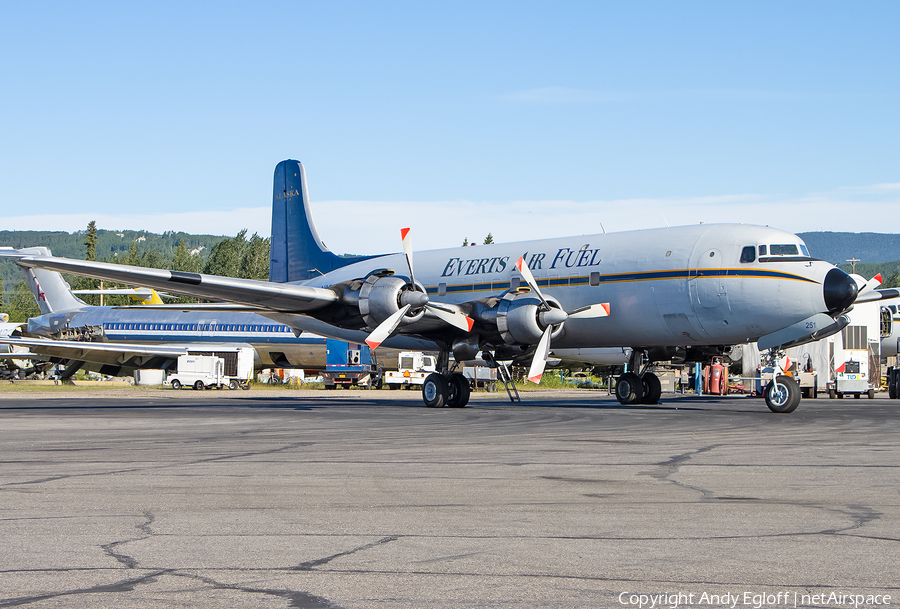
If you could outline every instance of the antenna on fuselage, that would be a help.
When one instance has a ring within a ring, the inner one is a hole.
[[[606,234],[605,228],[603,227],[602,223],[600,223],[601,229],[603,232],[603,234]]]
[[[663,212],[660,209],[660,212],[668,229],[670,226]]]

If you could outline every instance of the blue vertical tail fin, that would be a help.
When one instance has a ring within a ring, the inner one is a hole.
[[[274,177],[269,280],[273,282],[293,282],[306,280],[369,257],[343,257],[335,255],[324,244],[318,234],[311,214],[304,167],[298,160],[284,160],[276,166]]]

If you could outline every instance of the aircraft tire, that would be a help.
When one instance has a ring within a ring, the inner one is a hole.
[[[896,399],[897,397],[897,387],[896,385],[893,381],[889,381],[888,386],[888,394],[890,399]]]
[[[874,389],[870,389],[867,391],[867,395],[868,399],[874,399],[875,395],[875,393]]]
[[[658,404],[662,393],[661,384],[659,378],[653,373],[646,373],[641,376],[643,395],[639,403],[650,405],[653,404]]]
[[[794,411],[800,403],[801,397],[798,384],[790,377],[779,375],[777,379],[780,390],[776,392],[775,385],[772,381],[767,385],[764,393],[766,404],[771,411],[777,413],[789,413]]]
[[[195,390],[201,391],[205,389],[205,385],[204,384],[201,380],[197,380],[194,384],[193,386]]]
[[[470,388],[468,380],[465,376],[459,373],[455,373],[450,376],[448,383],[448,389],[447,406],[454,408],[461,408],[465,407],[469,400],[470,396]]]
[[[426,406],[432,408],[440,408],[444,406],[449,392],[448,382],[444,376],[438,373],[431,373],[425,380],[422,386],[422,390],[423,400]]]
[[[828,389],[828,393],[829,399],[836,399],[837,395],[836,396],[836,391],[833,389]]]
[[[638,403],[640,402],[643,396],[643,384],[640,377],[633,373],[629,372],[621,375],[618,379],[616,385],[616,396],[619,402],[624,405]]]
[[[181,390],[182,386],[181,382],[177,379],[172,379],[171,384],[172,389],[177,390]]]

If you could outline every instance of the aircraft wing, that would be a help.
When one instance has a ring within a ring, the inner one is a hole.
[[[104,364],[130,365],[136,367],[155,358],[177,359],[177,357],[188,353],[187,348],[119,343],[99,343],[42,339],[12,338],[1,338],[0,344],[5,344],[30,348],[32,353],[42,356]],[[15,359],[25,359],[14,354],[9,355]]]
[[[20,266],[46,269],[71,274],[160,289],[170,292],[210,300],[224,300],[254,308],[283,312],[303,313],[323,308],[336,301],[338,297],[334,291],[328,289],[218,276],[78,260],[48,256],[14,256]]]

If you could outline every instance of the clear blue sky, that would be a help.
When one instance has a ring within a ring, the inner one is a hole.
[[[232,233],[243,227],[268,235],[272,171],[286,157],[304,162],[322,237],[338,251],[398,250],[398,227],[413,225],[418,247],[445,246],[493,232],[499,242],[537,236],[617,230],[702,221],[745,221],[802,230],[898,231],[895,212],[900,201],[900,2],[675,2],[545,3],[315,2],[3,3],[0,7],[0,203],[7,228],[81,229],[93,217],[102,227]]]

